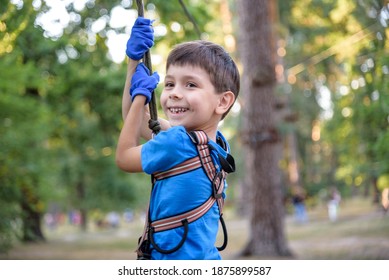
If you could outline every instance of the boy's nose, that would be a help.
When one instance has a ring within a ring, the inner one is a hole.
[[[169,98],[172,99],[178,100],[182,98],[182,95],[181,95],[179,90],[176,86],[174,89],[170,91]]]

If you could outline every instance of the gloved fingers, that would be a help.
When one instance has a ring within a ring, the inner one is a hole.
[[[155,72],[150,76],[153,77],[156,82],[156,84],[158,84],[160,80],[160,77],[158,73],[159,72]]]
[[[134,26],[131,31],[132,34],[138,33],[144,35],[153,36],[154,30],[152,26],[151,25],[149,26],[143,25],[141,26]]]
[[[145,73],[149,76],[150,75],[150,71],[149,70],[145,65],[143,62],[141,63],[139,63],[136,68],[136,72],[135,70],[136,73],[140,73],[144,72]]]
[[[155,21],[153,20],[151,20],[143,17],[138,17],[135,21],[134,25],[136,26],[139,25],[153,25],[151,24]]]
[[[154,44],[154,30],[151,24],[153,21],[145,18],[139,17],[135,22],[134,26],[132,28],[131,34],[129,39],[127,43],[126,53],[129,58],[136,60],[140,60],[144,55]]]

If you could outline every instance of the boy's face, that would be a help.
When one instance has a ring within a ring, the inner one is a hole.
[[[216,109],[219,103],[220,95],[216,93],[215,88],[211,82],[208,73],[200,67],[196,67],[189,65],[180,66],[176,65],[171,65],[167,71],[164,83],[164,88],[160,99],[162,107],[165,113],[167,118],[172,126],[183,125],[188,131],[197,130],[202,130],[207,131],[215,128],[220,120],[221,116]]]

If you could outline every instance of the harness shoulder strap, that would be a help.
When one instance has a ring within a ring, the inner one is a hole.
[[[212,159],[209,148],[208,141],[208,137],[204,131],[193,131],[188,133],[193,143],[196,145],[200,159],[202,163],[202,165],[207,175],[211,182],[213,181],[217,171],[212,160]]]

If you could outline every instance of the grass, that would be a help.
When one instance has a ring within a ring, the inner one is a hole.
[[[303,225],[298,225],[290,222],[287,228],[287,233],[290,246],[299,259],[357,259],[368,260],[389,259],[389,215],[385,216],[377,206],[372,205],[369,201],[353,200],[344,203],[341,207],[339,215],[339,219],[335,222],[331,222],[326,219],[326,210],[323,206],[311,212],[310,223]]]
[[[296,223],[290,214],[285,218],[285,227],[288,244],[296,259],[316,260],[329,259],[339,260],[346,259],[359,259],[368,260],[389,259],[389,213],[385,217],[378,207],[365,200],[350,200],[342,203],[337,222],[330,222],[327,217],[326,207],[322,205],[308,211],[309,222],[302,224]],[[120,228],[114,229],[110,228],[102,229],[92,228],[87,233],[80,232],[78,228],[67,225],[54,230],[44,229],[47,237],[47,242],[35,244],[18,244],[7,254],[0,255],[0,259],[26,260],[33,259],[58,259],[62,260],[71,259],[109,259],[113,260],[130,259],[135,259],[134,250],[139,236],[142,231],[143,225],[139,219],[131,223],[123,224]],[[227,249],[221,253],[224,259],[239,259],[239,253],[248,240],[248,221],[227,211],[225,215],[229,236],[229,243]]]

